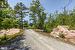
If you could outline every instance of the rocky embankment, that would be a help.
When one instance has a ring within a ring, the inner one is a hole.
[[[58,27],[53,29],[53,30],[50,34],[51,36],[62,39],[68,42],[70,42],[74,44],[75,44],[75,30],[69,30],[69,27],[67,26],[56,26]]]
[[[0,31],[0,35],[4,35],[4,34],[8,35],[12,35],[20,32],[20,29],[11,28],[13,29],[1,30]]]
[[[26,43],[25,32],[24,34],[23,30],[19,29],[12,28],[12,29],[5,30],[1,30],[0,33],[0,50],[29,50],[30,46],[26,44],[27,42]],[[21,34],[22,34],[22,35],[21,36]],[[19,35],[19,36],[18,37],[18,35]]]

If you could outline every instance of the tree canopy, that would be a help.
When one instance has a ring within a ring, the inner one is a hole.
[[[50,16],[48,12],[48,15],[45,11],[44,7],[41,5],[40,0],[32,0],[32,3],[31,3],[29,8],[25,6],[26,5],[21,2],[17,3],[14,7],[14,9],[12,9],[12,6],[11,8],[7,1],[9,0],[0,0],[0,29],[6,29],[15,27],[16,28],[30,27],[30,26],[35,28],[36,29],[41,29],[47,32],[51,32],[53,28],[54,28],[59,25],[66,25],[70,27],[70,29],[75,29],[75,9],[71,10],[72,11],[66,10],[66,8],[63,9],[65,10],[61,12],[57,11],[55,12],[57,13],[50,13]],[[24,20],[23,19],[28,15],[30,19],[30,21],[29,22]],[[31,21],[32,21],[32,23],[28,23]]]

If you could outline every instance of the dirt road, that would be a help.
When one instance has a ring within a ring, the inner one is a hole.
[[[29,30],[25,30],[26,40],[26,42],[30,45],[33,50],[75,50],[75,46],[73,46],[69,44],[59,41],[53,38],[49,37],[39,34],[36,32],[30,29]]]

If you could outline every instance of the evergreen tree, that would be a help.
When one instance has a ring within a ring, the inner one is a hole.
[[[33,0],[31,4],[30,9],[31,13],[29,14],[32,16],[30,16],[32,19],[35,26],[36,24],[37,28],[43,29],[44,22],[46,18],[46,12],[45,14],[44,9],[41,5],[40,1],[38,0],[33,1],[35,0]]]
[[[16,16],[18,16],[20,19],[20,27],[23,28],[23,18],[24,18],[26,14],[26,10],[28,10],[28,9],[21,1],[19,4],[18,2],[14,8],[14,12],[15,10]]]

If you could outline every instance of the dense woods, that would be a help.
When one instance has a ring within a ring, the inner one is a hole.
[[[61,12],[57,11],[56,13],[50,13],[50,14],[45,12],[45,10],[43,6],[41,4],[39,0],[33,0],[32,3],[31,3],[29,8],[26,7],[22,2],[18,3],[14,6],[14,9],[12,9],[8,3],[8,1],[4,0],[0,0],[0,29],[4,29],[15,28],[23,28],[27,27],[28,28],[41,29],[45,31],[46,32],[51,32],[53,28],[54,28],[59,25],[66,25],[70,27],[70,29],[75,29],[75,9],[69,11],[68,9],[67,11],[65,7],[64,10]],[[30,21],[26,21],[22,19],[24,18],[28,15],[29,15]],[[31,21],[32,21],[32,23],[27,23]]]

